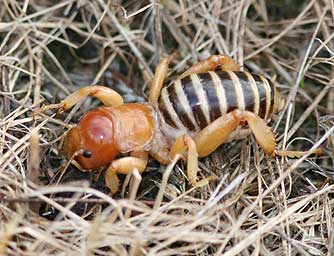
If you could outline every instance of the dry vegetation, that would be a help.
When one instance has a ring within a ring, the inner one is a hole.
[[[274,0],[187,1],[183,0],[148,1],[66,0],[61,1],[41,0],[22,1],[2,0],[0,4],[0,190],[0,255],[222,255],[334,255],[334,224],[333,219],[334,197],[333,149],[334,97],[334,5],[332,0]],[[307,155],[297,160],[265,157],[252,138],[223,146],[211,156],[201,161],[201,176],[217,175],[217,181],[200,188],[189,188],[183,174],[184,168],[182,163],[167,169],[151,159],[137,192],[135,188],[141,178],[134,173],[129,186],[124,185],[123,192],[112,199],[103,185],[103,175],[82,173],[61,156],[58,147],[64,133],[83,113],[99,104],[96,100],[88,99],[65,115],[37,113],[40,106],[58,102],[68,94],[81,86],[98,83],[113,87],[123,95],[127,101],[144,101],[155,68],[160,58],[175,52],[170,71],[170,79],[198,60],[218,52],[232,55],[246,69],[269,76],[277,75],[277,85],[286,99],[286,107],[271,123],[277,135],[279,148],[306,150],[312,146],[321,147],[324,153],[320,158]]]

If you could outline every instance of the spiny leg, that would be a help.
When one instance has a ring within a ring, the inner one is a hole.
[[[276,145],[275,137],[270,127],[268,127],[265,121],[258,116],[251,112],[247,111],[239,111],[238,115],[240,116],[241,120],[245,120],[248,124],[257,141],[257,142],[267,155],[278,156],[293,158],[300,158],[307,152],[303,151],[299,151],[277,150]],[[321,155],[322,153],[321,149],[315,149],[311,154]]]
[[[253,113],[248,111],[235,110],[219,118],[210,124],[206,127],[194,138],[199,156],[202,157],[207,156],[222,144],[223,144],[232,132],[237,128],[241,121],[247,121],[248,124],[256,140],[259,145],[263,150],[265,154],[275,156],[275,155],[284,156],[292,158],[301,157],[306,153],[302,151],[294,151],[276,150],[276,144],[275,137],[270,127],[268,127],[265,121],[258,116]],[[311,153],[319,155],[322,151],[318,149]]]
[[[170,59],[170,57],[166,57],[168,58],[163,58],[158,65],[155,72],[151,85],[149,97],[149,103],[153,104],[156,103],[160,95],[161,90],[164,82],[167,75]]]
[[[221,54],[219,55],[213,55],[208,58],[197,63],[192,66],[182,74],[178,77],[178,79],[182,79],[182,78],[192,74],[204,73],[209,71],[213,71],[219,67],[224,71],[239,71],[240,67],[234,59],[227,55]]]
[[[243,111],[240,115],[243,120],[247,121],[248,124],[257,141],[257,142],[266,154],[274,156],[280,156],[292,158],[300,158],[307,152],[301,151],[276,150],[276,144],[274,135],[271,130],[267,125],[265,121],[253,113],[248,111]],[[321,149],[317,149],[312,152],[312,154],[321,155]]]
[[[219,118],[210,124],[197,134],[193,140],[189,135],[184,135],[178,138],[173,145],[170,151],[170,159],[174,159],[175,155],[178,154],[183,155],[187,149],[189,149],[187,163],[187,175],[192,185],[197,185],[198,160],[198,156],[203,157],[208,155],[226,141],[229,136],[238,126],[240,122],[241,118],[237,115],[235,110],[230,113]]]
[[[258,116],[253,113],[249,111],[237,111],[237,114],[243,121],[246,120],[256,140],[259,145],[267,155],[275,155],[276,145],[275,137],[270,127],[268,127],[265,121]]]
[[[42,109],[44,111],[48,109],[52,109],[57,108],[59,109],[59,112],[69,109],[79,102],[79,101],[88,96],[96,97],[97,98],[106,106],[118,106],[123,104],[123,100],[122,96],[112,89],[104,86],[97,85],[93,85],[91,86],[87,86],[79,89],[69,95],[63,100],[58,104],[51,105],[47,106]]]
[[[145,169],[147,164],[148,158],[148,153],[144,151],[140,151],[131,153],[131,156],[125,157],[112,161],[109,167],[106,172],[105,177],[105,182],[107,187],[111,190],[111,195],[115,194],[118,190],[119,184],[119,180],[117,176],[118,173],[122,174],[126,174],[130,173],[133,169],[137,168],[140,173],[142,173]]]
[[[296,158],[300,158],[304,156],[307,152],[308,151],[299,151],[281,150],[275,150],[274,154],[283,157]],[[314,150],[310,153],[320,157],[323,153],[321,148],[318,148]]]
[[[233,131],[235,131],[242,121],[247,121],[248,124],[258,143],[267,155],[274,155],[280,153],[276,148],[275,136],[265,122],[265,121],[253,113],[248,111],[241,111],[237,109],[217,119],[202,130],[196,135],[194,139],[187,135],[183,135],[176,140],[170,151],[170,159],[173,159],[176,154],[180,154],[183,155],[188,148],[188,158],[187,175],[192,185],[197,184],[198,160],[198,156],[203,157],[210,154],[227,140]],[[288,153],[292,155],[292,151]]]
[[[190,181],[193,185],[197,183],[198,161],[198,156],[203,157],[209,155],[227,140],[233,131],[235,131],[242,121],[247,121],[248,124],[259,145],[263,150],[265,154],[274,156],[277,155],[291,157],[301,157],[306,152],[298,151],[286,151],[276,150],[276,143],[274,134],[263,119],[251,112],[247,111],[235,110],[217,119],[202,130],[192,140],[188,135],[184,135],[178,138],[171,149],[170,154],[170,160],[177,154],[183,155],[187,148],[189,149],[188,156],[188,170],[187,174]],[[313,154],[321,154],[321,150],[316,150]]]
[[[170,160],[174,159],[177,154],[183,155],[188,148],[187,165],[187,176],[190,182],[193,186],[195,186],[197,182],[198,164],[198,155],[195,142],[194,141],[189,135],[185,134],[177,138],[170,151]]]

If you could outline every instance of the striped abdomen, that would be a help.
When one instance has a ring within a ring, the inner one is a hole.
[[[159,110],[167,124],[175,128],[186,129],[190,131],[198,131],[202,129],[219,117],[237,108],[241,110],[247,110],[259,115],[262,119],[267,119],[274,110],[274,106],[276,106],[277,92],[271,80],[259,75],[241,71],[218,71],[214,72],[209,72],[201,74],[193,74],[184,78],[177,80],[168,87],[163,88],[159,101]]]

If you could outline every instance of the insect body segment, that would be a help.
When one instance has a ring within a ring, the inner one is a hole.
[[[65,143],[65,152],[67,156],[71,156],[81,149],[82,153],[75,158],[84,169],[89,169],[103,167],[119,153],[126,153],[132,151],[144,149],[147,143],[152,139],[154,132],[153,118],[151,114],[151,108],[142,104],[130,103],[132,104],[125,104],[115,107],[102,107],[88,112],[75,127],[70,130]]]
[[[76,159],[84,169],[91,169],[105,166],[112,159],[117,155],[119,151],[115,139],[115,127],[114,121],[110,112],[103,108],[99,108],[88,112],[75,127],[70,130],[67,136],[64,149],[66,155],[70,157],[77,153]],[[83,154],[78,154],[80,149]]]
[[[176,129],[186,129],[193,132],[198,132],[212,122],[235,109],[250,111],[262,118],[267,119],[273,113],[277,98],[276,91],[272,82],[263,76],[241,71],[209,71],[209,72],[198,74],[192,74],[181,79],[177,79],[174,83],[162,89],[158,107],[167,124]]]

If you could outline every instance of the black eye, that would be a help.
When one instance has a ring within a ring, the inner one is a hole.
[[[92,157],[92,152],[88,150],[84,150],[83,155],[85,158],[89,158]]]

